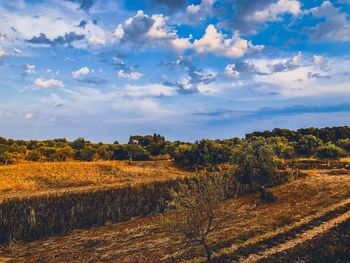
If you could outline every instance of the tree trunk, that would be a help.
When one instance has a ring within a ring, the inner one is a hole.
[[[211,260],[212,253],[210,248],[206,241],[204,239],[203,243],[203,247],[204,246],[207,258],[207,262],[209,263],[213,262]]]
[[[238,183],[237,186],[237,188],[235,192],[235,198],[237,198],[239,194],[240,187],[240,183]]]

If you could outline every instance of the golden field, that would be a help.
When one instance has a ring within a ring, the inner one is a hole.
[[[23,196],[68,190],[81,189],[85,189],[115,186],[123,186],[132,185],[140,183],[147,183],[185,177],[194,175],[192,173],[181,170],[177,168],[169,161],[147,161],[143,162],[111,161],[80,162],[75,162],[21,163],[9,165],[4,165],[0,166],[0,200],[5,198]]]

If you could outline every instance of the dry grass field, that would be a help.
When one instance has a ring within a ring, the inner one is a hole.
[[[214,262],[256,262],[260,261],[271,262],[279,262],[278,253],[283,253],[321,236],[338,224],[350,219],[349,211],[350,207],[350,176],[339,171],[313,170],[307,172],[309,176],[272,188],[278,199],[274,204],[261,203],[257,194],[252,194],[235,199],[228,200],[223,203],[220,209],[230,214],[229,220],[212,236],[213,244],[215,249]],[[67,236],[58,236],[29,243],[17,242],[1,249],[0,258],[6,262],[173,262],[203,262],[204,256],[201,249],[189,249],[181,242],[171,240],[162,226],[160,214],[141,218],[137,218],[121,223],[113,224],[87,230],[77,230]],[[282,262],[293,262],[295,254],[291,254],[289,260]]]
[[[21,163],[17,164],[0,166],[0,200],[9,197],[27,196],[45,193],[56,192],[62,190],[86,189],[103,187],[132,185],[140,183],[147,183],[190,176],[194,174],[176,168],[170,161],[151,161],[139,162],[117,161],[77,162],[45,163]]]

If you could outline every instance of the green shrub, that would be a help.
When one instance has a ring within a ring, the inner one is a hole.
[[[235,176],[238,181],[243,184],[250,184],[254,183],[265,184],[272,182],[276,171],[276,164],[274,152],[271,146],[261,141],[255,141],[251,142],[245,142],[235,148],[234,152],[233,161],[237,166],[237,168],[235,171]]]
[[[340,158],[344,156],[344,153],[342,149],[333,144],[331,144],[329,143],[318,148],[316,152],[316,156],[320,159],[330,159],[335,160]]]
[[[33,150],[29,152],[26,157],[26,160],[33,161],[35,162],[40,160],[41,158],[41,153],[37,150]]]

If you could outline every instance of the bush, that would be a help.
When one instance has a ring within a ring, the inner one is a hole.
[[[112,158],[115,160],[127,160],[128,158],[128,152],[125,146],[123,145],[115,145],[114,150],[113,148]]]
[[[90,146],[88,146],[80,150],[76,150],[75,153],[75,159],[85,161],[91,161],[95,159],[96,155],[96,149]]]
[[[295,150],[298,156],[309,157],[316,153],[317,148],[321,146],[322,145],[322,141],[315,136],[313,135],[304,135],[306,136],[302,136],[297,142],[295,146]]]
[[[37,150],[33,150],[29,152],[26,157],[26,160],[35,162],[40,160],[41,158],[41,153]]]
[[[150,155],[142,146],[135,144],[128,144],[125,146],[128,154],[128,158],[129,160],[140,161],[148,160],[150,159]]]
[[[342,149],[333,144],[326,144],[326,145],[319,147],[316,152],[316,156],[320,159],[330,159],[335,160],[340,158],[344,156],[344,153]]]
[[[276,165],[275,156],[272,147],[263,142],[259,141],[255,141],[251,142],[245,142],[235,148],[233,162],[237,165],[237,169],[235,171],[235,176],[238,181],[243,184],[248,184],[255,183],[264,184],[272,182],[276,171]]]
[[[341,148],[350,153],[350,139],[340,139],[342,140],[338,140],[336,144]]]
[[[0,152],[0,163],[6,164],[6,165],[13,162],[13,154],[8,152]]]
[[[174,152],[173,156],[175,163],[184,168],[190,169],[191,168],[197,168],[199,160],[197,152],[194,145],[187,144],[183,144],[176,148]]]

